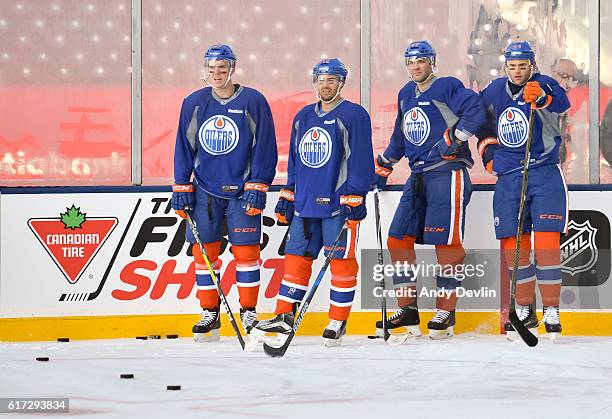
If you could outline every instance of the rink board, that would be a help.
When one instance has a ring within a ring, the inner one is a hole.
[[[5,188],[0,195],[0,341],[45,340],[66,336],[76,339],[107,338],[172,334],[187,336],[200,310],[195,295],[192,258],[188,254],[188,245],[182,241],[184,226],[169,207],[169,188]],[[581,285],[580,275],[593,276],[595,270],[609,265],[610,245],[608,214],[612,214],[612,191],[574,190],[570,192],[571,209],[583,219],[589,219],[588,228],[575,232],[575,252],[590,253],[599,261],[583,273],[564,274],[565,293],[562,300],[564,331],[568,334],[589,335],[612,335],[612,293],[608,268],[606,277],[594,283],[588,278]],[[273,313],[279,284],[283,274],[283,259],[281,247],[287,228],[274,223],[273,207],[279,193],[271,192],[264,216],[261,282],[258,312]],[[467,213],[465,232],[465,249],[499,249],[493,233],[492,190],[474,191]],[[500,309],[506,303],[500,300],[497,309],[465,311],[458,313],[458,332],[499,333]],[[329,297],[328,272],[299,331],[306,335],[318,335],[326,323]],[[348,333],[369,334],[381,311],[362,308],[360,292],[358,288]],[[239,306],[234,284],[235,270],[227,247],[222,255],[224,270],[221,282],[236,313]],[[361,224],[359,244],[362,249],[376,249],[373,199],[368,199],[368,218]],[[401,191],[381,192],[383,232],[387,231]],[[227,320],[222,329],[222,334],[231,335],[232,331]],[[425,309],[422,324],[432,315]],[[313,266],[313,273],[319,270],[320,261]]]

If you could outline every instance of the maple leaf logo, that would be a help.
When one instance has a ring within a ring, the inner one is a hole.
[[[80,213],[80,207],[76,208],[74,204],[70,207],[72,208],[67,208],[67,213],[60,213],[61,217],[61,221],[65,226],[65,228],[69,228],[73,230],[77,228],[82,228],[81,226],[85,221],[85,217],[86,213]]]

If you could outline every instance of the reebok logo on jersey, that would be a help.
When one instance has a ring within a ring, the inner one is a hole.
[[[243,110],[237,109],[229,109],[228,107],[228,113],[241,114],[243,114]]]
[[[202,124],[199,131],[199,141],[204,150],[211,155],[221,155],[229,153],[237,146],[239,139],[239,132],[236,123],[230,118],[224,115],[216,115],[211,117]]]
[[[414,107],[406,112],[403,117],[403,131],[406,139],[411,143],[417,146],[421,146],[428,138],[430,131],[430,122],[425,112],[420,107]]]
[[[334,120],[326,120],[325,119],[324,124],[330,125],[331,124],[335,124],[336,121]]]
[[[28,225],[51,258],[66,278],[70,284],[75,284],[98,252],[118,223],[117,217],[86,217],[87,213],[82,213],[74,204],[57,218],[34,218],[28,220]]]
[[[305,166],[312,168],[319,168],[325,165],[330,159],[332,152],[332,143],[330,134],[324,129],[320,127],[312,127],[303,136],[300,141],[298,149],[300,159]]]
[[[430,102],[428,101],[424,101],[422,102],[418,102],[419,107],[420,106],[423,106],[430,105]]]
[[[502,112],[498,120],[498,138],[500,142],[507,147],[516,148],[523,146],[527,140],[528,122],[527,118],[523,112],[519,109],[514,107],[509,107]]]

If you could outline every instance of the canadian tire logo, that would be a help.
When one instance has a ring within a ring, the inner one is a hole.
[[[594,267],[598,258],[598,251],[595,239],[598,230],[592,226],[589,220],[579,223],[571,219],[568,225],[568,232],[567,237],[561,247],[562,271],[573,276],[582,272],[588,271]]]
[[[73,204],[70,208],[66,208],[66,212],[54,218],[33,218],[28,220],[29,227],[51,258],[70,284],[75,284],[99,251],[118,223],[117,217],[89,217]]]

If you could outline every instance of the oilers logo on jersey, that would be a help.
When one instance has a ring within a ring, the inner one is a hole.
[[[230,153],[237,146],[239,139],[239,131],[235,122],[229,117],[221,115],[215,115],[206,120],[202,125],[199,131],[199,141],[205,151],[212,155],[221,155]]]
[[[502,144],[508,147],[514,148],[521,147],[527,141],[528,125],[528,121],[526,116],[520,109],[513,107],[509,107],[502,112],[498,120],[498,137]]]
[[[299,144],[299,153],[302,163],[306,166],[312,168],[319,168],[325,165],[330,159],[332,152],[332,143],[330,134],[325,129],[318,127],[313,127],[304,134]]]
[[[425,112],[419,107],[414,107],[405,113],[403,119],[403,128],[404,134],[407,140],[417,146],[421,146],[428,138],[430,131],[430,122]]]

